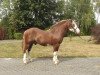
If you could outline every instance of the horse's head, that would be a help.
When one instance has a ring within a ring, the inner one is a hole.
[[[76,34],[80,34],[80,29],[78,27],[76,22],[74,21],[76,20],[71,20],[71,24],[69,26],[69,30],[76,33]]]

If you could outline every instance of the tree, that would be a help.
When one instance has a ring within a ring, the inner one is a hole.
[[[50,26],[54,24],[54,22],[64,19],[70,19],[68,18],[75,19],[79,24],[79,26],[81,31],[83,35],[87,35],[90,34],[90,30],[89,30],[91,26],[95,24],[95,22],[94,18],[95,18],[93,10],[93,6],[90,0],[66,0],[66,3],[65,0],[2,0],[1,7],[2,5],[3,12],[6,12],[5,13],[5,15],[3,19],[2,17],[2,24],[6,27],[8,28],[9,32],[12,32],[11,36],[12,34],[13,36],[13,32],[21,32],[31,27],[37,27],[42,29],[46,29],[50,27]],[[3,10],[6,9],[6,11]],[[4,14],[4,13],[1,13],[3,14]],[[1,14],[0,16],[2,16]]]
[[[62,19],[59,17],[63,16],[62,12],[64,11],[61,10],[64,5],[63,6],[64,1],[60,1],[56,2],[55,0],[17,0],[14,5],[14,9],[13,12],[10,17],[10,24],[14,25],[15,27],[18,31],[27,29],[28,28],[33,27],[37,27],[43,29],[50,27],[53,23],[55,19]],[[62,3],[62,5],[59,4]]]
[[[8,33],[7,34],[9,38],[13,38],[14,32],[17,32],[15,31],[19,32],[27,29],[31,27],[37,27],[42,29],[49,28],[56,20],[60,20],[63,19],[64,12],[62,8],[64,7],[64,0],[54,1],[56,0],[47,0],[49,1],[43,0],[3,0],[1,4],[3,12],[1,16],[2,20],[0,24],[1,25],[5,27]],[[6,12],[5,10],[6,8]],[[3,14],[3,18],[2,16]]]
[[[6,32],[6,38],[12,39],[13,37],[15,28],[11,25],[10,25],[9,21],[10,13],[12,12],[13,4],[15,0],[2,0],[0,4],[1,8],[0,6],[1,12],[0,16],[1,14],[0,18],[1,18],[0,26],[4,28],[5,28]]]
[[[93,11],[93,5],[92,5],[90,0],[68,0],[67,4],[66,5],[66,13],[67,13],[66,17],[67,17],[77,20],[79,24],[80,29],[83,35],[87,35],[90,34],[90,27],[95,24],[95,20],[94,19],[95,17]]]

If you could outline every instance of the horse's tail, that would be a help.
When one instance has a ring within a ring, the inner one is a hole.
[[[22,51],[24,51],[24,46],[23,48],[24,42],[24,37],[22,40]]]
[[[22,51],[23,49],[23,38],[22,40]]]
[[[26,51],[26,42],[25,33],[23,33],[22,45],[22,50],[24,54]]]

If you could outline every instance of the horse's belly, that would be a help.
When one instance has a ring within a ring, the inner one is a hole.
[[[45,46],[46,46],[48,45],[44,43],[40,43],[40,45]]]
[[[47,46],[48,43],[45,41],[41,41],[41,40],[37,42],[39,44],[43,46]]]

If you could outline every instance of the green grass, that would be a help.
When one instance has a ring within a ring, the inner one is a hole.
[[[87,41],[90,37],[88,36],[82,36],[82,38],[86,40],[86,41],[85,41],[81,39],[78,37],[72,37],[72,41],[71,42],[69,37],[65,37],[59,49],[59,56],[64,57],[100,57],[100,44],[95,44],[92,42],[87,42]],[[2,40],[4,41],[0,41],[0,58],[18,58],[22,57],[22,48],[21,50],[22,45],[21,40]],[[31,57],[36,57],[34,58],[39,57],[52,57],[53,50],[52,46],[47,46],[33,45],[31,52]]]

